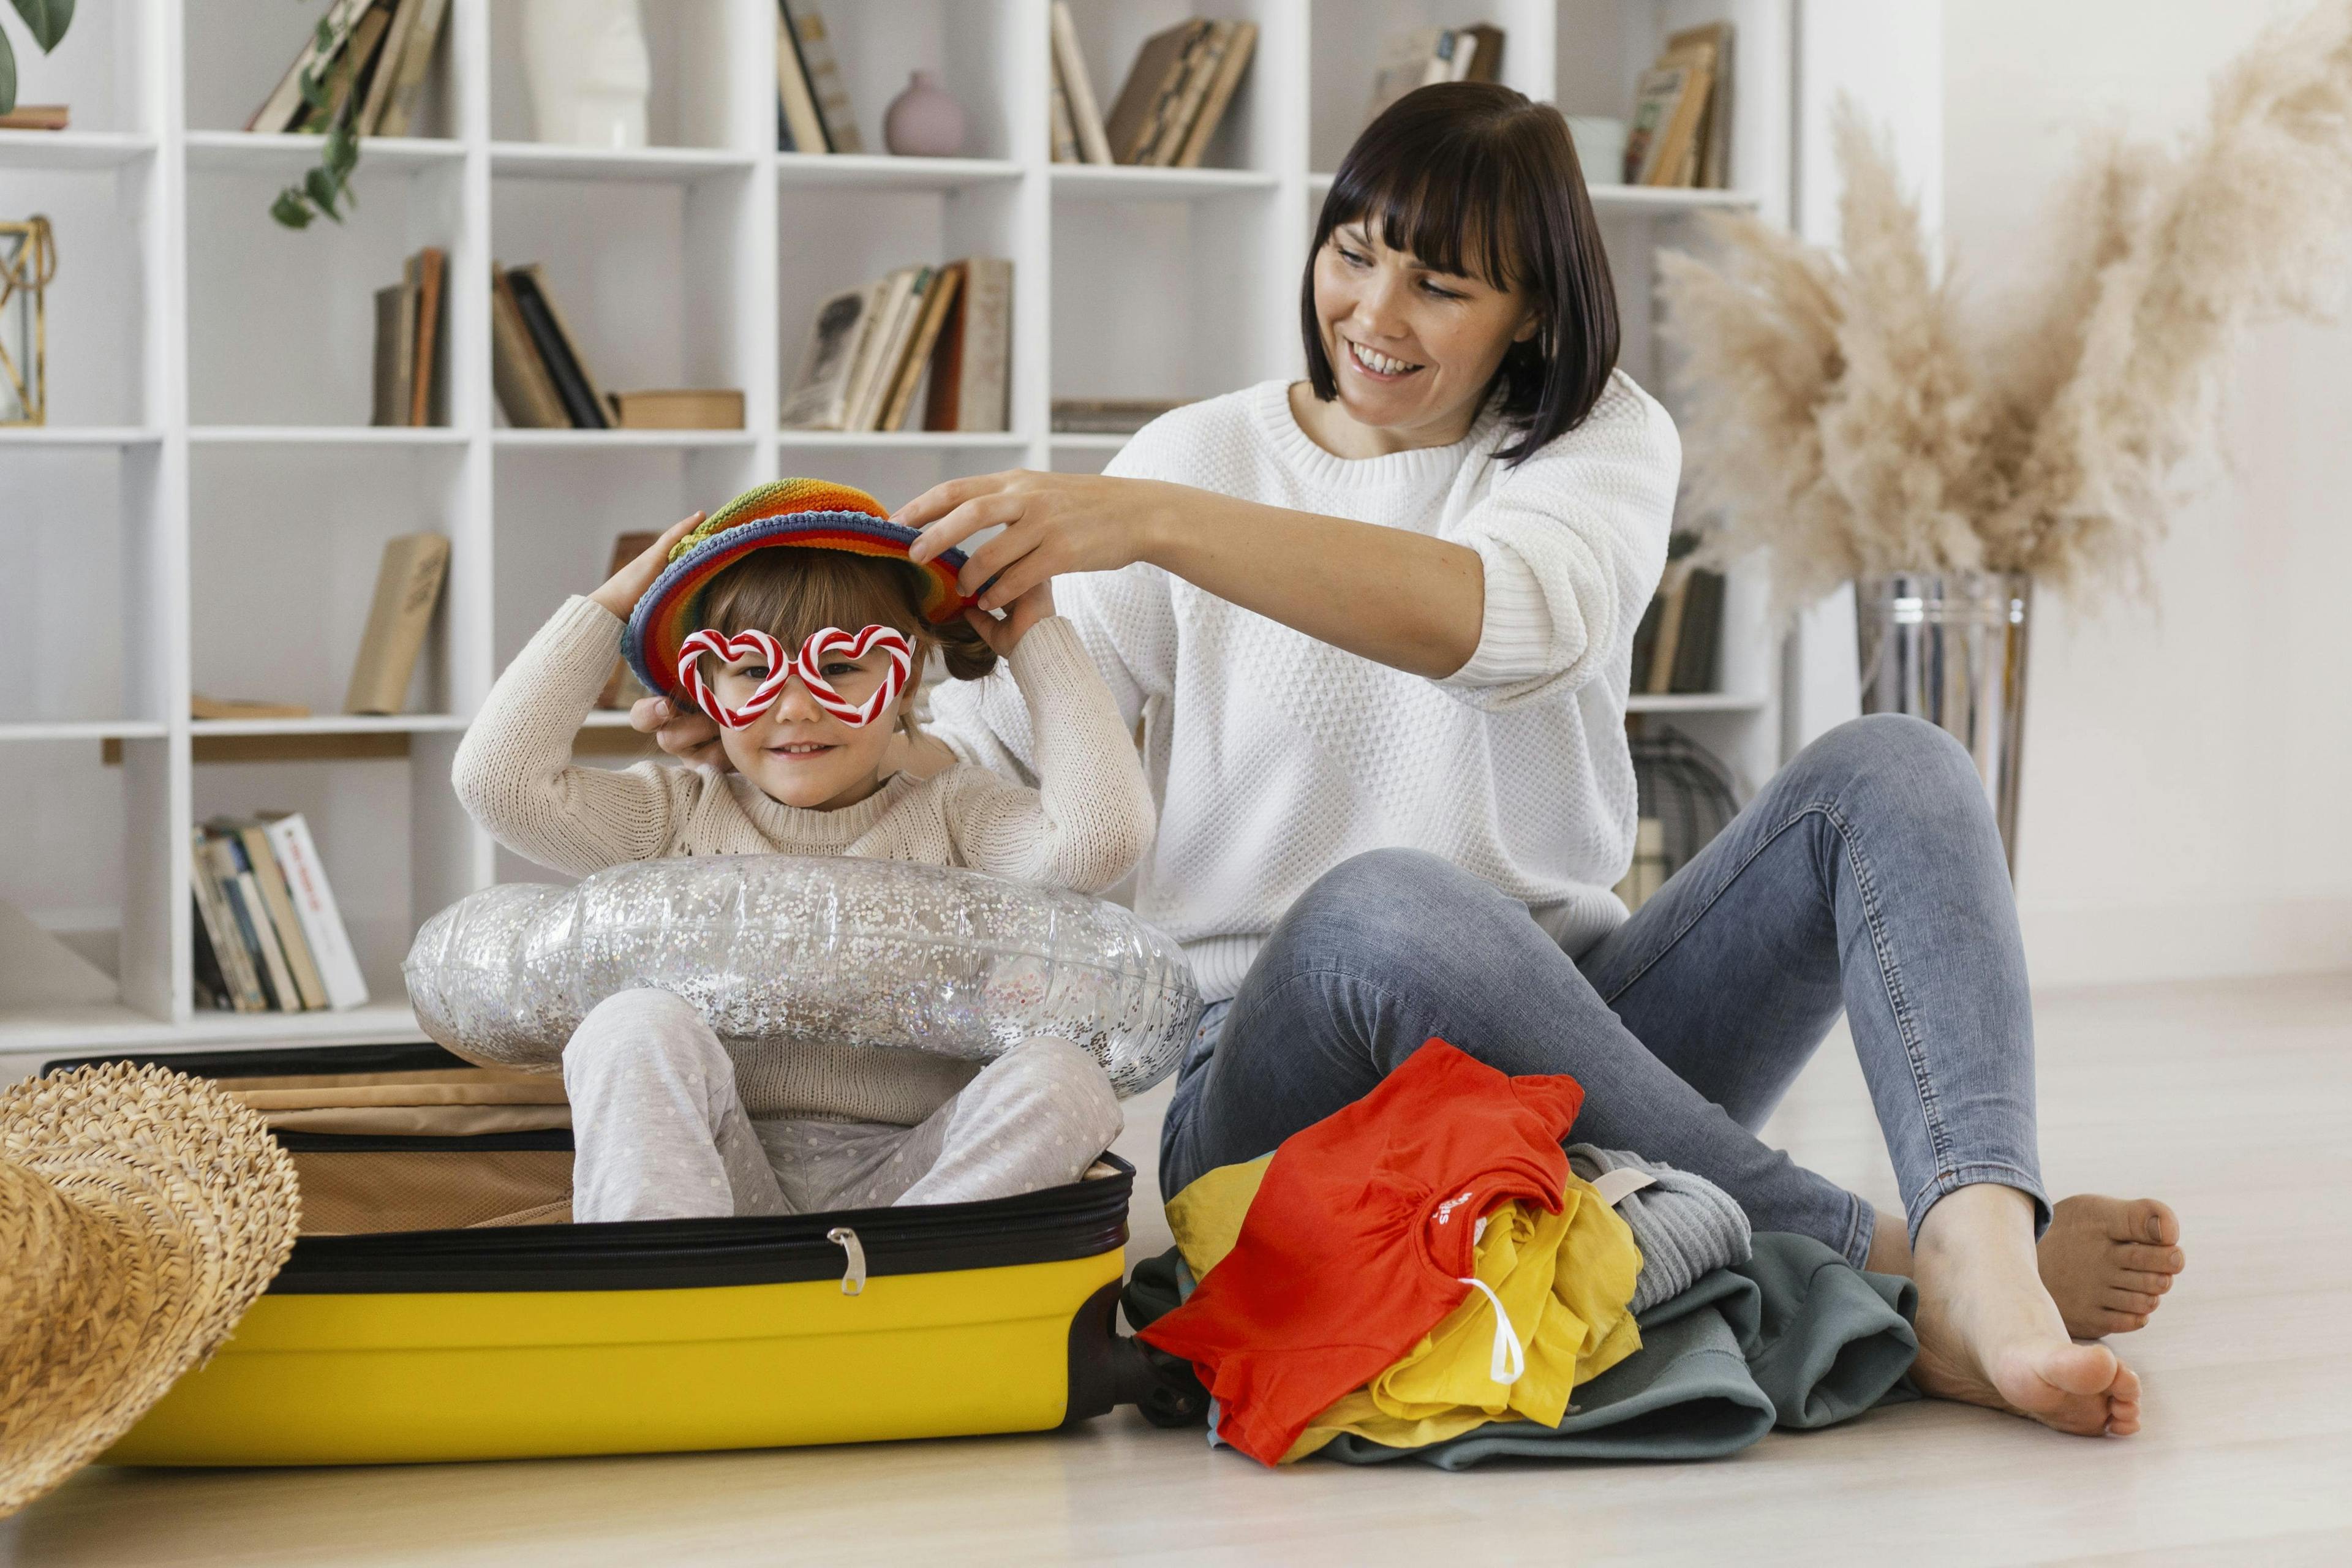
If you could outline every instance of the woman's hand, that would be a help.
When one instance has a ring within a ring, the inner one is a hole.
[[[898,509],[892,521],[923,531],[908,552],[912,559],[924,563],[982,530],[1001,526],[1003,531],[971,552],[958,582],[966,595],[978,595],[981,611],[1005,610],[1055,575],[1066,573],[1115,570],[1147,558],[1151,531],[1164,512],[1165,492],[1181,489],[1152,481],[1099,476],[1014,470],[942,482]]]
[[[704,518],[705,513],[698,511],[673,525],[650,547],[618,570],[590,597],[625,624],[638,601],[665,570],[670,550]]]

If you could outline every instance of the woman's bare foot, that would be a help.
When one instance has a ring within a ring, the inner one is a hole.
[[[2139,1430],[2139,1380],[2105,1345],[2076,1345],[2036,1268],[2031,1200],[2014,1189],[1983,1183],[1962,1188],[1938,1202],[1921,1226],[1913,1269],[1921,1294],[1917,1327],[1921,1345],[1913,1375],[1926,1394],[2021,1414],[2065,1433],[2126,1436]]]
[[[2144,1327],[2185,1266],[2179,1219],[2166,1205],[2155,1199],[2124,1200],[2084,1194],[2059,1201],[2037,1248],[2039,1276],[2058,1307],[2069,1334],[2087,1340]]]

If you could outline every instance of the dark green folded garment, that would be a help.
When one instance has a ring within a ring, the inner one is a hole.
[[[1708,1273],[1687,1289],[1640,1316],[1643,1348],[1576,1391],[1569,1414],[1556,1429],[1521,1421],[1490,1423],[1454,1439],[1418,1449],[1391,1448],[1346,1434],[1319,1452],[1342,1462],[1367,1464],[1409,1458],[1447,1469],[1463,1469],[1490,1458],[1685,1460],[1722,1457],[1751,1446],[1775,1426],[1806,1429],[1834,1424],[1881,1403],[1916,1397],[1904,1378],[1916,1350],[1915,1287],[1906,1279],[1856,1271],[1823,1244],[1788,1233],[1758,1233],[1748,1262]]]

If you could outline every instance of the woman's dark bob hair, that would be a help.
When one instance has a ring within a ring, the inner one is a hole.
[[[1527,290],[1539,313],[1538,332],[1507,351],[1495,378],[1503,389],[1501,412],[1519,434],[1497,457],[1517,463],[1581,422],[1602,393],[1618,357],[1619,324],[1612,282],[1592,207],[1565,121],[1558,111],[1499,84],[1459,82],[1424,86],[1405,95],[1366,128],[1343,159],[1320,213],[1302,288],[1302,324],[1310,381],[1317,398],[1328,402],[1338,395],[1315,301],[1315,261],[1338,226],[1360,220],[1376,226],[1384,244],[1437,270]]]

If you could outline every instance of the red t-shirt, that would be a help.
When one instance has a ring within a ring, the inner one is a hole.
[[[1219,1437],[1265,1464],[1276,1464],[1317,1414],[1401,1358],[1467,1295],[1475,1222],[1501,1203],[1519,1198],[1558,1212],[1569,1169],[1561,1145],[1581,1105],[1581,1087],[1567,1074],[1511,1078],[1434,1037],[1364,1098],[1284,1141],[1271,1161],[1234,1247],[1183,1304],[1140,1332],[1143,1341],[1191,1361],[1222,1407]]]

